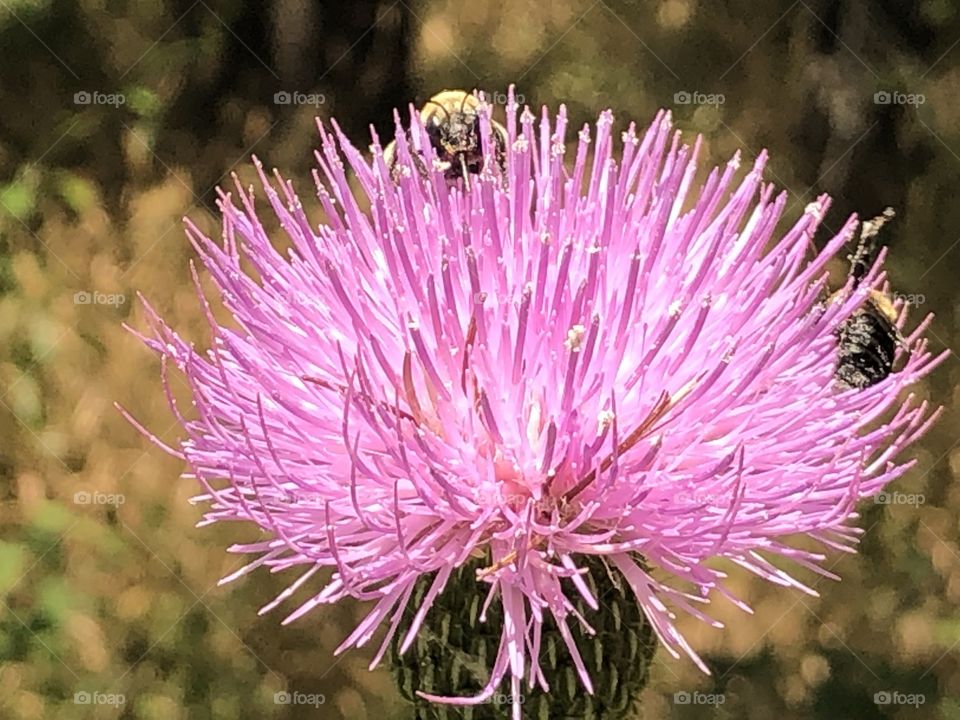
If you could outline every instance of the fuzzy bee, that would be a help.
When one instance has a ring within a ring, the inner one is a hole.
[[[887,294],[877,290],[872,290],[863,305],[837,328],[838,352],[835,380],[842,389],[864,389],[884,380],[893,370],[895,353],[898,347],[905,347],[905,341],[896,325],[897,315],[892,300]],[[851,263],[849,273],[854,290],[869,270],[875,259],[877,247],[877,236],[882,226],[894,216],[894,211],[888,207],[882,215],[862,224],[860,238],[854,254],[848,257]],[[831,299],[838,297],[838,291]]]
[[[438,161],[442,164],[444,174],[449,186],[462,179],[469,189],[469,176],[479,174],[483,169],[486,138],[481,137],[481,126],[479,114],[480,102],[475,93],[468,93],[462,90],[445,90],[431,97],[420,111],[420,117]],[[506,157],[507,133],[505,128],[491,118],[490,123],[493,155],[503,178],[506,174]],[[400,173],[394,139],[384,150],[384,158],[394,180],[398,180]],[[409,131],[406,136],[411,145],[411,151],[422,175],[427,176],[427,168],[420,154],[415,152]]]

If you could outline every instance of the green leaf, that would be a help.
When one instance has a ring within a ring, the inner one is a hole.
[[[0,541],[0,592],[5,594],[10,591],[21,578],[24,570],[25,550],[24,546],[18,543],[9,543]]]
[[[66,580],[61,577],[47,577],[40,584],[37,595],[37,604],[50,618],[58,626],[62,620],[76,605],[75,600],[76,592],[72,590]]]
[[[73,516],[67,508],[60,504],[55,502],[45,502],[39,511],[33,518],[33,524],[34,528],[50,534],[58,535],[65,531],[74,521]]]
[[[97,200],[97,194],[95,185],[81,176],[71,173],[67,173],[60,178],[58,190],[60,194],[72,210],[79,213],[95,205]]]
[[[33,211],[36,201],[36,197],[33,189],[20,180],[0,188],[0,208],[18,220],[23,220]]]
[[[153,91],[145,87],[138,86],[125,91],[127,106],[135,113],[141,117],[148,118],[157,114],[161,108],[161,104],[159,99]]]

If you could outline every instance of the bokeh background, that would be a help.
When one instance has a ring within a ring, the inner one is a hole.
[[[247,180],[251,152],[288,173],[309,200],[315,117],[336,117],[356,143],[367,145],[371,123],[385,138],[392,128],[392,109],[456,86],[502,93],[512,81],[529,105],[566,103],[575,126],[610,106],[620,122],[647,123],[659,107],[672,108],[678,127],[704,136],[705,158],[722,163],[739,147],[750,159],[764,147],[773,155],[767,178],[790,192],[789,222],[821,191],[836,198],[825,225],[835,230],[851,212],[874,214],[891,204],[899,214],[888,235],[892,285],[917,305],[916,317],[934,311],[933,346],[960,349],[957,326],[960,255],[960,10],[952,0],[881,1],[639,0],[403,0],[372,2],[160,0],[0,0],[0,694],[0,718],[313,718],[407,718],[386,671],[367,672],[371,650],[334,658],[331,652],[364,611],[359,605],[320,609],[294,626],[279,628],[280,612],[258,618],[256,610],[292,580],[261,571],[222,588],[216,581],[243,563],[223,548],[258,536],[243,525],[196,529],[201,510],[187,501],[198,489],[177,477],[182,468],[129,426],[112,405],[117,400],[167,443],[179,437],[160,390],[158,362],[121,325],[145,326],[135,295],[142,292],[185,335],[202,345],[208,338],[189,280],[190,248],[180,228],[183,215],[216,233],[215,188],[235,172]],[[732,586],[757,610],[752,618],[720,600],[713,609],[729,627],[721,631],[686,622],[688,636],[714,670],[712,678],[660,652],[638,718],[960,718],[960,439],[956,398],[960,364],[955,353],[917,392],[947,406],[943,419],[912,452],[917,466],[893,488],[911,501],[863,506],[861,554],[829,559],[842,584],[801,574],[823,594],[815,599],[732,572]],[[275,692],[323,695],[315,707],[277,704]],[[694,692],[722,697],[722,704],[683,704]]]

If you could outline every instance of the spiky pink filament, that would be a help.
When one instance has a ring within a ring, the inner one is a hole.
[[[938,415],[902,392],[938,364],[917,328],[897,373],[864,391],[839,391],[833,380],[837,328],[884,279],[879,260],[855,290],[849,285],[837,301],[824,304],[826,263],[852,238],[854,217],[810,260],[807,251],[829,201],[821,196],[781,238],[774,235],[788,198],[762,182],[765,153],[736,185],[739,155],[698,185],[694,182],[699,145],[685,147],[662,112],[641,139],[630,125],[617,162],[610,112],[582,131],[568,172],[563,107],[552,124],[545,109],[540,120],[508,104],[506,176],[501,178],[489,145],[482,175],[452,190],[439,170],[421,178],[414,151],[433,161],[426,133],[412,113],[411,148],[401,133],[396,147],[401,179],[395,183],[376,142],[369,160],[338,131],[322,127],[316,187],[326,223],[312,226],[290,182],[255,165],[267,200],[290,247],[278,252],[256,214],[252,189],[222,195],[223,245],[188,224],[188,234],[238,326],[220,325],[200,293],[213,338],[212,349],[200,354],[145,305],[153,332],[144,341],[187,376],[197,417],[178,416],[188,436],[173,453],[187,460],[209,506],[203,522],[246,519],[269,531],[271,539],[230,548],[260,556],[228,580],[258,568],[304,568],[303,576],[263,610],[270,610],[324,567],[332,571],[326,586],[284,621],[348,596],[377,603],[338,651],[365,644],[384,621],[389,627],[374,664],[394,637],[418,576],[437,573],[401,645],[408,647],[454,567],[487,552],[492,564],[477,575],[490,601],[503,603],[503,638],[485,691],[475,698],[428,698],[463,704],[483,702],[509,673],[515,699],[522,680],[547,688],[538,660],[545,612],[555,619],[587,691],[592,684],[568,629],[571,615],[589,633],[560,583],[567,577],[591,608],[604,608],[585,583],[575,555],[603,555],[625,578],[665,647],[706,667],[675,627],[673,607],[719,626],[698,609],[715,591],[748,612],[707,561],[721,556],[774,583],[815,592],[770,561],[777,555],[828,577],[823,554],[790,548],[786,537],[805,533],[830,549],[848,550],[856,543],[855,502],[878,492],[910,466],[894,460]]]

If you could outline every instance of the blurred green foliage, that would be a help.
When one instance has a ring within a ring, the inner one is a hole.
[[[145,327],[135,296],[140,291],[190,340],[205,343],[205,326],[188,280],[191,251],[179,227],[184,214],[215,234],[214,189],[235,171],[248,180],[251,152],[295,177],[305,198],[317,140],[313,119],[335,117],[361,147],[372,123],[381,138],[390,136],[393,109],[453,86],[503,92],[512,81],[530,105],[567,103],[573,128],[611,106],[620,122],[647,123],[658,107],[672,108],[679,128],[704,135],[704,157],[720,164],[742,147],[746,165],[764,147],[773,156],[767,179],[791,193],[786,223],[821,192],[836,198],[825,225],[835,230],[851,212],[875,213],[889,204],[898,210],[889,269],[894,288],[919,299],[917,313],[937,312],[930,336],[936,346],[957,347],[957,269],[960,262],[960,115],[954,102],[960,76],[960,8],[948,0],[918,2],[627,0],[540,3],[532,0],[325,2],[2,0],[0,9],[0,337],[0,593],[0,718],[405,718],[386,671],[367,672],[370,650],[335,658],[332,651],[364,612],[358,605],[320,608],[294,626],[280,627],[281,611],[260,617],[255,612],[296,577],[259,571],[221,588],[216,581],[243,564],[223,548],[260,537],[256,528],[237,526],[194,529],[201,512],[187,501],[197,488],[177,478],[182,468],[129,426],[111,404],[116,400],[167,443],[178,434],[159,387],[159,364],[122,326]],[[948,407],[941,422],[914,451],[918,465],[896,487],[926,497],[920,506],[864,506],[861,554],[827,560],[843,582],[805,578],[823,597],[807,597],[731,572],[731,587],[756,609],[752,618],[720,601],[714,609],[727,628],[718,632],[689,621],[684,628],[715,670],[712,679],[660,652],[643,702],[643,718],[960,718],[960,550],[956,390],[960,367],[952,357],[918,393]],[[677,705],[675,691],[725,694],[719,707]],[[320,706],[277,704],[274,694],[286,690],[325,696]],[[876,704],[875,694],[923,694],[923,707]],[[280,92],[323,95],[322,105],[277,104]],[[116,297],[111,305],[82,300],[93,292]],[[697,94],[714,96],[713,105],[683,101]],[[184,383],[173,378],[173,393],[186,399]],[[285,607],[311,596],[304,587]]]

